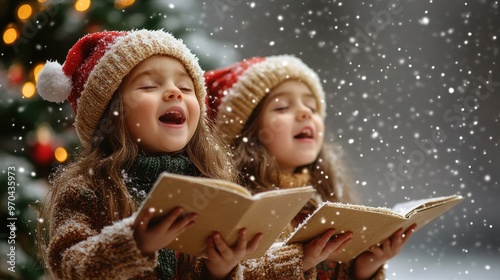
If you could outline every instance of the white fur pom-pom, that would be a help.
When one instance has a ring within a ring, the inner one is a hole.
[[[58,62],[52,62],[48,61],[42,69],[38,77],[37,86],[37,90],[39,95],[44,99],[48,101],[60,103],[65,101],[69,95],[71,91],[71,87],[72,83],[70,78],[63,73],[62,67]]]

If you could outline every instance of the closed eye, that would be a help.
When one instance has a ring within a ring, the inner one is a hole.
[[[153,85],[142,85],[144,86],[139,86],[138,89],[144,90],[148,90],[157,88],[159,86]]]
[[[192,88],[184,87],[179,87],[180,90],[184,92],[191,92],[194,90]]]
[[[307,106],[311,111],[312,113],[316,113],[317,111],[316,107],[308,106]]]
[[[281,112],[285,111],[290,107],[286,106],[282,106],[284,107],[278,107],[274,109],[274,111]]]

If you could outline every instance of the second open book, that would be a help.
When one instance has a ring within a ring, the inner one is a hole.
[[[352,240],[341,253],[331,256],[328,260],[347,262],[353,259],[373,245],[377,244],[393,235],[400,228],[406,229],[416,222],[416,231],[449,210],[463,200],[464,197],[457,195],[439,197],[416,200],[396,204],[392,209],[377,207],[339,203],[326,202],[322,204],[295,229],[285,243],[306,242],[322,234],[327,230],[334,227],[337,233],[352,231]]]

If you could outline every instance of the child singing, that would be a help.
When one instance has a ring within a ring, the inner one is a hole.
[[[205,94],[203,74],[196,58],[182,42],[165,31],[135,30],[97,32],[83,37],[70,49],[62,66],[56,62],[47,62],[40,74],[37,86],[39,94],[48,101],[61,102],[68,100],[75,112],[75,128],[81,144],[74,159],[53,174],[48,197],[39,216],[43,219],[39,226],[39,244],[48,269],[56,279],[192,279],[199,278],[210,279],[235,278],[239,272],[237,263],[246,255],[254,251],[259,242],[260,234],[249,240],[244,229],[240,231],[239,241],[231,248],[216,232],[207,241],[207,260],[196,258],[163,248],[196,222],[197,213],[186,213],[181,207],[164,215],[159,223],[150,223],[153,212],[138,223],[134,223],[136,209],[144,199],[160,173],[166,171],[179,174],[217,178],[233,181],[235,177],[230,161],[219,139],[210,133],[205,120]]]
[[[317,189],[317,194],[290,224],[290,230],[295,227],[323,201],[352,202],[355,196],[346,178],[346,170],[336,154],[324,144],[326,106],[324,90],[316,73],[296,57],[285,55],[280,56],[256,57],[242,61],[226,68],[206,72],[205,76],[208,92],[209,115],[214,120],[216,128],[234,152],[236,162],[246,186],[254,193],[277,188],[288,188],[311,185]],[[316,279],[384,279],[383,264],[398,253],[413,232],[414,226],[405,230],[401,229],[395,232],[392,237],[366,251],[349,263],[341,263],[324,261],[327,256],[318,251],[316,261],[321,260],[320,264],[316,266],[318,275]],[[312,244],[305,244],[304,255],[308,254]],[[291,230],[283,232],[284,238]]]

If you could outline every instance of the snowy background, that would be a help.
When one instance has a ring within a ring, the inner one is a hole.
[[[236,49],[241,58],[289,53],[298,56],[319,73],[328,96],[327,128],[330,133],[328,139],[338,142],[344,149],[363,203],[374,206],[391,206],[403,200],[455,194],[462,194],[466,199],[457,207],[415,234],[400,254],[388,264],[388,279],[498,279],[500,272],[500,218],[498,214],[500,197],[500,65],[500,31],[498,1],[455,1],[451,0],[403,1],[275,1],[268,2],[232,0],[207,0],[198,21],[200,28],[214,39],[227,42],[224,49],[205,49],[201,43],[189,42],[191,48],[198,48],[201,56]],[[224,66],[235,62],[233,57],[225,57],[219,63]]]

